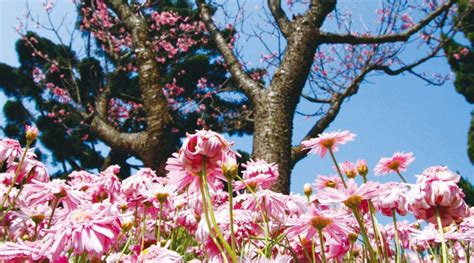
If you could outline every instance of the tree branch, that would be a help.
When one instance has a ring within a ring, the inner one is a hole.
[[[160,83],[159,67],[152,50],[149,46],[151,43],[148,32],[149,27],[143,17],[134,13],[129,5],[124,0],[105,0],[109,7],[115,12],[131,35],[134,49],[136,55],[141,95],[147,116],[147,132],[152,135],[155,140],[158,139],[157,134],[163,134],[163,131],[172,123],[172,118],[168,107],[168,103],[162,91],[162,87]]]
[[[198,5],[200,16],[211,36],[211,37],[219,50],[225,61],[229,65],[229,69],[232,75],[240,87],[248,97],[252,100],[255,98],[257,91],[261,88],[258,83],[251,78],[247,74],[242,67],[242,66],[230,48],[222,35],[213,21],[209,8],[204,0],[196,0],[196,4]]]
[[[271,13],[273,17],[277,23],[280,30],[286,39],[291,32],[291,23],[284,11],[281,7],[281,0],[268,0],[268,5]]]
[[[411,36],[418,32],[441,14],[448,11],[453,5],[455,1],[451,0],[440,6],[430,14],[419,22],[419,23],[407,30],[402,33],[394,34],[389,34],[376,36],[366,35],[360,35],[346,34],[344,35],[326,32],[319,32],[318,36],[321,42],[327,44],[379,44],[383,43],[404,42],[408,40]]]
[[[367,66],[361,73],[361,74],[354,79],[348,88],[346,88],[344,92],[340,93],[338,92],[333,94],[331,98],[331,103],[329,108],[323,116],[319,119],[302,140],[303,141],[317,136],[325,130],[334,120],[338,114],[345,99],[350,97],[358,92],[360,85],[368,73],[373,70],[373,67]],[[300,160],[304,158],[307,154],[308,150],[305,150],[301,143],[297,146],[293,147],[292,152],[292,167]]]

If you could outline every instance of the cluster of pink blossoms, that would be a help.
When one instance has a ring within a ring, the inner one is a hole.
[[[332,157],[338,176],[318,176],[314,187],[308,183],[304,188],[304,195],[276,193],[270,189],[279,178],[278,165],[260,160],[251,160],[239,167],[237,160],[238,155],[223,136],[215,132],[202,130],[187,136],[180,150],[167,160],[167,175],[161,178],[152,169],[144,168],[122,181],[117,176],[121,167],[111,166],[98,174],[81,171],[72,172],[67,179],[50,179],[45,168],[28,147],[23,149],[18,142],[10,139],[0,140],[0,238],[0,261],[5,262],[186,262],[321,262],[364,261],[433,262],[445,261],[468,262],[474,255],[469,248],[474,242],[474,210],[465,204],[463,191],[456,185],[460,178],[445,167],[430,167],[419,175],[415,184],[396,182],[381,183],[370,180],[372,176],[365,161],[337,163],[335,153],[338,146],[354,139],[355,135],[347,131],[326,133],[304,143],[311,152],[324,156],[329,151]],[[413,160],[412,154],[397,153],[391,158],[382,158],[375,170],[398,173],[404,172]],[[396,218],[410,213],[419,220],[412,223]],[[384,217],[394,222],[383,225],[378,222]]]

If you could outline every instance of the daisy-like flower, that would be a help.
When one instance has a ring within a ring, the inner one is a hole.
[[[242,177],[243,181],[236,181],[234,185],[234,190],[241,190],[246,188],[247,186],[254,190],[261,189],[269,189],[278,178],[279,174],[277,164],[273,163],[268,163],[263,160],[251,160],[241,166],[247,169],[242,173]]]
[[[375,206],[381,211],[381,213],[387,216],[392,216],[392,211],[394,210],[403,217],[407,214],[406,201],[406,196],[409,189],[404,185],[398,184],[400,183],[391,182],[381,185],[381,189],[385,189],[374,201]]]
[[[46,259],[46,253],[41,251],[42,244],[39,242],[21,241],[23,240],[19,239],[15,242],[6,242],[0,244],[0,262],[41,262]]]
[[[244,194],[238,195],[235,199],[235,207],[239,207],[243,209],[250,210],[261,214],[261,209],[263,209],[268,217],[273,218],[275,221],[282,222],[284,221],[285,213],[287,209],[286,202],[286,196],[269,190],[256,191],[255,195],[251,194]]]
[[[334,188],[338,189],[343,187],[342,181],[341,181],[340,177],[336,176],[327,176],[319,175],[314,184],[315,188],[319,190],[327,188]]]
[[[183,144],[178,153],[174,153],[167,161],[166,169],[168,173],[167,177],[170,179],[170,183],[176,186],[176,188],[184,190],[187,188],[193,192],[199,191],[199,187],[202,171],[205,166],[206,170],[207,184],[214,191],[223,187],[222,181],[226,181],[226,177],[223,174],[220,165],[228,162],[225,158],[235,158],[239,155],[230,148],[231,143],[227,142],[222,135],[212,131],[201,130],[193,134],[188,134],[186,139]]]
[[[9,166],[10,166],[13,161],[21,156],[23,150],[22,149],[20,144],[17,140],[9,139],[3,139],[1,140],[0,141],[0,164],[4,164],[2,163],[6,162],[8,167]]]
[[[347,161],[344,162],[340,164],[341,169],[345,174],[347,177],[351,179],[356,177],[357,173],[357,168],[354,164],[354,163]]]
[[[381,158],[374,169],[375,174],[378,176],[387,174],[392,172],[399,173],[407,170],[408,165],[412,163],[415,159],[412,152],[407,153],[401,152],[397,152],[391,157],[385,157]]]
[[[184,263],[184,261],[181,256],[176,252],[163,247],[160,247],[156,245],[153,245],[143,250],[138,257],[137,262],[142,263],[162,262],[177,263]]]
[[[334,152],[338,151],[338,145],[342,145],[349,141],[353,141],[356,135],[346,130],[344,131],[324,132],[318,135],[318,137],[303,141],[302,144],[306,150],[308,148],[310,153],[319,154],[323,159],[328,150]]]
[[[80,255],[85,252],[88,253],[90,258],[99,258],[110,249],[115,242],[121,230],[119,218],[111,212],[110,206],[96,204],[90,207],[77,209],[67,213],[63,219],[58,221],[50,230],[44,230],[48,233],[45,239],[46,244],[43,249],[51,252],[54,258],[64,254],[71,249],[74,255]]]
[[[87,198],[83,192],[76,190],[71,189],[69,185],[66,184],[64,180],[56,179],[49,182],[42,182],[34,180],[32,181],[33,183],[25,185],[22,194],[26,204],[30,206],[34,205],[43,204],[53,200],[57,198],[62,203],[63,207],[70,211],[75,209],[81,204],[88,202]]]
[[[372,199],[378,196],[382,191],[379,187],[378,183],[370,181],[358,187],[356,183],[353,179],[350,179],[347,184],[347,188],[341,188],[339,189],[327,187],[318,192],[317,195],[319,202],[323,204],[338,203],[342,203],[349,208],[353,209],[358,207],[363,201]]]
[[[347,222],[348,214],[343,212],[333,212],[329,210],[320,211],[311,206],[308,212],[296,218],[289,218],[286,223],[289,227],[285,230],[285,234],[290,238],[298,237],[302,238],[303,236],[306,240],[310,240],[317,235],[319,230],[321,230],[326,239],[334,239],[341,242],[343,239],[347,239],[348,235],[351,231],[351,229],[347,227]]]

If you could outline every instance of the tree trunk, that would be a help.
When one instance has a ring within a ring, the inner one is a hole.
[[[289,193],[290,189],[291,161],[291,154],[292,144],[293,112],[289,108],[288,98],[282,94],[269,90],[265,92],[262,92],[259,102],[256,106],[255,111],[254,123],[253,154],[253,158],[258,159],[262,159],[268,162],[277,162],[279,170],[279,178],[273,187],[274,192]]]

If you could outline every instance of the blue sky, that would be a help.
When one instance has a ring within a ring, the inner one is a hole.
[[[467,136],[470,120],[470,112],[474,109],[455,90],[451,81],[440,87],[428,86],[421,80],[410,75],[392,77],[384,76],[372,78],[370,83],[362,85],[360,92],[343,105],[342,110],[328,130],[347,129],[357,134],[356,140],[341,147],[336,156],[339,161],[355,161],[360,158],[366,159],[371,170],[382,156],[390,156],[396,151],[413,151],[416,159],[405,174],[406,179],[413,182],[415,174],[419,174],[424,168],[434,165],[446,165],[451,169],[471,178],[474,171],[466,155]],[[18,37],[13,28],[18,24],[16,17],[26,12],[24,1],[14,0],[0,0],[0,61],[14,66],[18,65],[14,44]],[[293,173],[291,191],[302,192],[303,183],[314,181],[316,175],[321,174],[325,175],[334,173],[330,160],[313,155],[306,158],[298,163]],[[316,120],[296,116],[293,143],[299,142]],[[53,20],[58,21],[69,11],[69,18],[74,18],[74,8],[69,1],[61,0],[54,11]],[[424,65],[422,70],[450,73],[449,67],[444,59],[437,59]],[[359,7],[361,14],[370,17],[373,13],[373,8],[378,1],[347,1]],[[244,56],[257,65],[260,58],[260,50],[255,43],[251,41],[243,44],[253,46],[245,50]],[[251,137],[232,137],[237,148],[251,151]],[[38,15],[43,14],[41,1],[30,1],[31,10]],[[299,105],[299,109],[308,111],[314,106],[304,103]],[[389,175],[380,180],[397,180],[396,175]],[[416,55],[418,51],[414,49],[407,52],[406,56]],[[251,7],[261,3],[261,1],[247,1]],[[0,93],[0,106],[5,102],[5,96]],[[41,31],[43,36],[52,37],[50,32]]]

